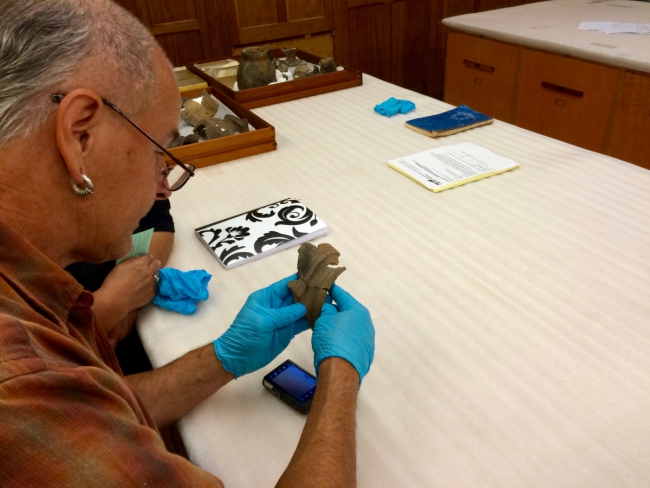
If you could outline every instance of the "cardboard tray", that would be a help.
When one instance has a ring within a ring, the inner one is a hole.
[[[276,150],[277,146],[275,138],[275,128],[253,113],[217,91],[212,87],[208,87],[206,90],[232,111],[236,116],[247,119],[256,130],[244,133],[239,133],[221,138],[169,149],[170,152],[182,162],[192,164],[197,168],[225,162],[249,156]],[[183,98],[194,98],[199,96],[203,89],[197,89],[182,93]],[[167,163],[173,164],[168,158]]]
[[[210,76],[195,65],[188,65],[187,69],[207,81],[210,86],[246,108],[251,109],[312,96],[362,85],[362,73],[346,67],[341,71],[264,86],[238,91],[233,90],[216,79]],[[298,49],[296,55],[300,59],[317,65],[322,58]],[[273,51],[274,57],[279,58],[286,57],[280,49]],[[230,59],[241,60],[241,56],[234,56],[215,60]]]

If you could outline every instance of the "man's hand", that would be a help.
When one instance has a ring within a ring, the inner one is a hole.
[[[337,285],[333,285],[330,293],[335,305],[327,303],[323,305],[320,318],[316,321],[312,337],[312,347],[314,351],[314,365],[318,375],[320,362],[329,357],[340,357],[352,364],[359,374],[359,385],[367,373],[374,358],[374,350],[375,332],[369,311],[346,291]]]
[[[113,329],[124,321],[130,313],[149,303],[154,297],[156,290],[156,282],[154,278],[160,266],[160,262],[149,254],[127,260],[114,268],[108,275],[99,289],[93,293],[94,299],[93,310],[99,324],[105,331],[109,337],[118,336],[122,337],[128,334],[129,330],[121,330],[119,334],[115,334]]]
[[[217,358],[222,362],[224,369],[234,374],[236,378],[257,370],[267,365],[286,348],[295,335],[307,329],[308,325],[304,318],[306,310],[303,304],[295,303],[287,282],[297,279],[296,274],[251,294],[228,330],[213,343]]]

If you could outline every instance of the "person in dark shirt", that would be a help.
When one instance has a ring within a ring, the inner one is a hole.
[[[135,233],[154,229],[148,256],[127,260],[116,266],[116,261],[109,261],[99,264],[81,262],[72,264],[65,268],[85,289],[93,293],[95,301],[92,308],[98,322],[105,331],[114,348],[124,374],[133,374],[152,369],[134,325],[140,307],[151,301],[155,293],[155,273],[167,260],[171,251],[175,229],[169,200],[161,199],[156,201],[147,215],[141,220]],[[104,287],[105,280],[109,280]]]

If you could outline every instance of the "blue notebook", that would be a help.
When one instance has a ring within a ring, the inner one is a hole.
[[[484,125],[492,123],[494,119],[478,112],[464,105],[460,106],[452,110],[439,114],[410,120],[405,123],[406,127],[431,137],[447,136]]]

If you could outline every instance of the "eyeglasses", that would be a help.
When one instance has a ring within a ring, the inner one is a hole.
[[[112,109],[123,118],[143,135],[167,156],[172,160],[175,165],[171,169],[166,162],[166,168],[163,172],[165,179],[164,183],[166,188],[171,191],[176,191],[183,187],[190,177],[194,176],[195,167],[190,164],[184,164],[158,143],[142,129],[130,119],[116,106],[107,100],[102,98],[103,103]],[[50,97],[54,103],[60,103],[66,95],[60,94],[54,94]]]

